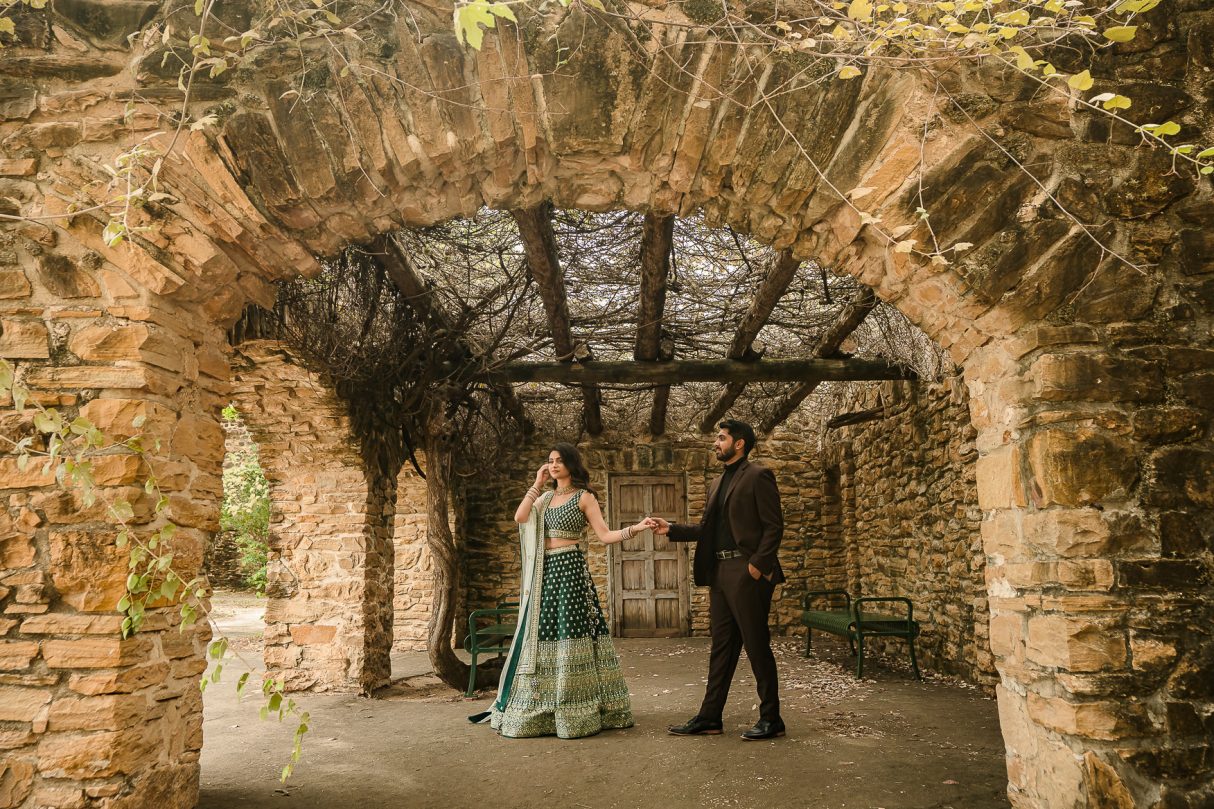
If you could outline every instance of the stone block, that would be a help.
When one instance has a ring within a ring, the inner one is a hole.
[[[21,159],[13,159],[5,158],[0,160],[0,176],[19,177],[26,177],[31,176],[37,172],[37,159],[33,158]]]
[[[1112,357],[1104,354],[1068,354],[1044,354],[1034,362],[1030,370],[1034,385],[1034,394],[1037,399],[1048,401],[1140,402],[1161,400],[1164,391],[1162,369],[1158,364],[1142,360]]]
[[[49,689],[0,686],[0,721],[27,722],[32,722],[51,700],[51,693]]]
[[[121,615],[84,615],[69,613],[49,613],[27,618],[21,623],[21,633],[28,635],[116,635],[120,632],[122,619]]]
[[[23,470],[19,468],[17,458],[11,457],[0,458],[0,489],[16,489],[37,488],[55,483],[53,472],[42,473],[43,464],[32,458]]]
[[[31,293],[31,287],[26,276],[22,270],[15,268],[0,268],[0,299],[20,299],[27,298]]]
[[[1054,428],[1044,429],[1033,435],[1029,445],[1030,484],[1035,504],[1039,507],[1055,504],[1074,506],[1086,506],[1127,495],[1139,475],[1133,445],[1121,437],[1088,427],[1077,427],[1072,429]]]
[[[155,759],[159,748],[165,741],[155,726],[141,726],[117,731],[48,733],[43,736],[38,747],[38,770],[46,778],[79,779],[107,778],[119,774],[131,774],[143,769],[149,759]]]
[[[1039,725],[1061,733],[1085,738],[1110,741],[1121,739],[1134,734],[1140,722],[1141,710],[1122,703],[1107,701],[1075,702],[1059,697],[1048,697],[1029,692],[1028,697],[1028,709],[1030,718]]]
[[[66,731],[120,730],[145,722],[150,712],[148,700],[145,696],[136,694],[124,694],[77,697],[61,697],[54,700],[51,705],[48,720],[49,732]]]
[[[13,639],[0,639],[0,671],[10,672],[15,671],[23,671],[29,668],[39,652],[39,643]]]
[[[117,548],[114,541],[115,533],[68,530],[49,532],[49,570],[53,584],[63,601],[78,611],[89,612],[112,612],[125,591],[125,582],[128,572],[128,551]]]
[[[124,640],[116,637],[75,639],[71,640],[52,639],[43,642],[42,653],[48,667],[69,669],[80,668],[113,668],[138,662],[148,654],[153,643],[146,635]]]
[[[69,257],[59,254],[47,253],[40,258],[37,265],[38,276],[49,293],[61,298],[96,298],[101,290],[94,278]]]
[[[1019,448],[1013,445],[1006,445],[991,450],[979,457],[976,463],[977,495],[980,508],[986,509],[1023,507],[1026,503],[1021,467],[1021,456]]]
[[[49,359],[49,334],[43,320],[4,318],[0,320],[0,357],[11,359]]]
[[[309,625],[298,625],[290,627],[291,639],[297,644],[302,646],[309,645],[328,644],[332,642],[337,632],[337,627],[332,625],[307,624]]]
[[[1089,672],[1122,667],[1126,661],[1126,640],[1124,630],[1112,623],[1061,615],[1045,615],[1029,618],[1026,658],[1040,665],[1075,672]]]
[[[160,404],[139,399],[109,398],[98,398],[87,403],[81,409],[81,415],[93,422],[110,438],[116,440],[123,440],[137,434],[163,435],[167,436],[175,422],[176,416],[172,411]],[[135,419],[143,417],[143,423],[138,428],[134,426]]]
[[[13,757],[4,757],[0,762],[0,807],[8,809],[22,806],[33,790],[33,786],[36,769],[35,764],[30,761]]]
[[[68,686],[74,692],[86,695],[128,693],[136,691],[164,682],[169,675],[170,667],[164,660],[135,666],[117,671],[92,674],[73,674],[69,677]]]
[[[1084,754],[1084,782],[1088,795],[1099,802],[1093,805],[1103,809],[1136,809],[1137,803],[1115,768],[1101,759],[1095,752],[1090,751]]]
[[[1176,508],[1214,508],[1214,452],[1193,447],[1168,447],[1151,454],[1144,500],[1153,505]]]
[[[12,534],[5,536],[0,536],[0,570],[14,570],[31,566],[34,562],[36,557],[36,548],[33,536],[26,534]]]

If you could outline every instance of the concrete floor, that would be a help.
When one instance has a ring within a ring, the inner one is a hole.
[[[776,643],[787,737],[771,742],[744,742],[737,736],[756,716],[754,684],[745,660],[740,664],[725,717],[726,735],[701,738],[672,738],[664,729],[693,715],[702,696],[708,646],[707,638],[616,641],[632,696],[637,726],[576,741],[500,739],[487,725],[471,726],[465,716],[488,707],[492,695],[467,701],[431,676],[424,653],[393,656],[395,687],[374,701],[348,695],[300,695],[299,700],[313,716],[301,764],[286,786],[276,778],[289,756],[293,727],[258,720],[256,700],[236,701],[233,684],[243,666],[235,659],[225,665],[224,682],[207,690],[200,809],[285,809],[523,807],[751,807],[834,809],[991,809],[1007,807],[1003,753],[994,702],[975,688],[936,677],[919,684],[898,668],[875,664],[868,680],[855,681],[845,645],[824,640],[814,658],[801,658],[799,641],[784,638]],[[219,597],[217,621],[236,639],[234,645],[258,665],[259,611],[255,601]]]

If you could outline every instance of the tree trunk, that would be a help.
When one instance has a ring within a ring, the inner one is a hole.
[[[448,426],[440,403],[427,424],[425,445],[427,494],[427,546],[430,553],[433,573],[433,604],[428,629],[428,654],[435,674],[446,684],[461,691],[466,687],[470,667],[456,656],[452,642],[453,626],[459,590],[459,554],[449,522],[450,488],[452,469]]]

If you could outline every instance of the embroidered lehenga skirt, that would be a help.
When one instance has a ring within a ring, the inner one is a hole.
[[[630,727],[634,724],[629,695],[583,552],[577,545],[545,551],[537,647],[534,673],[517,673],[505,707],[492,713],[491,725],[505,737],[519,738],[555,735],[561,738],[577,738],[595,734],[604,729]]]

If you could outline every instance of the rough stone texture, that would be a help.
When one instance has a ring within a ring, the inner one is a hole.
[[[675,28],[652,26],[647,47],[632,47],[626,27],[592,23],[576,5],[531,22],[473,55],[455,45],[449,11],[410,3],[410,13],[374,23],[374,39],[356,58],[386,75],[318,71],[306,99],[283,99],[295,68],[284,65],[205,84],[191,113],[220,112],[218,129],[187,132],[160,176],[179,202],[161,207],[139,245],[109,248],[91,216],[9,226],[0,236],[0,316],[43,320],[53,343],[49,359],[19,358],[18,369],[40,398],[71,411],[91,398],[145,401],[164,409],[168,423],[157,427],[186,573],[196,571],[217,511],[222,441],[216,420],[226,378],[221,335],[249,298],[268,301],[267,282],[315,271],[318,257],[396,226],[551,199],[558,207],[695,212],[856,276],[906,315],[963,366],[977,448],[976,477],[1011,800],[1017,808],[1099,806],[1102,785],[1120,783],[1140,806],[1192,809],[1214,800],[1207,740],[1180,718],[1214,710],[1210,537],[1214,530],[1209,413],[1214,397],[1210,236],[1214,212],[1207,183],[1170,170],[1169,156],[1135,147],[1102,119],[1022,92],[1015,81],[948,75],[989,131],[1001,126],[1018,160],[1075,205],[1077,217],[1101,224],[1104,241],[1146,268],[1139,273],[1102,252],[993,146],[954,114],[923,121],[943,95],[915,74],[872,69],[860,81],[817,83],[744,108],[718,93],[752,100],[759,80],[781,88],[791,66],[749,70],[737,48]],[[157,41],[107,28],[79,53],[31,25],[0,62],[8,87],[0,101],[0,139],[6,159],[39,161],[14,209],[39,216],[62,214],[78,189],[95,188],[93,172],[160,124],[153,115],[120,126],[127,97],[174,97],[176,77],[157,71]],[[63,746],[86,743],[96,758],[120,762],[119,797],[98,797],[97,805],[130,805],[134,793],[166,796],[159,806],[190,806],[196,790],[200,711],[193,679],[202,663],[196,636],[189,636],[193,655],[147,677],[158,708],[131,746],[127,730],[52,734],[37,720],[7,761],[18,762],[1,786],[32,805],[60,801],[97,777]],[[1172,111],[1195,142],[1208,142],[1214,19],[1207,3],[1164,3],[1142,17],[1139,39],[1097,54],[1091,67],[1096,79],[1145,83],[1144,108]],[[50,494],[49,481],[10,474],[5,516],[38,548],[34,564],[0,577],[4,619],[74,611],[52,592],[46,510],[29,522],[33,498],[45,498],[63,529],[109,536],[93,517]],[[890,249],[807,165],[800,143],[837,188],[872,187],[863,200],[888,228],[919,222],[914,210],[922,199],[941,243],[972,242],[964,260],[943,268]],[[1090,672],[1029,658],[1030,623],[1063,615],[1085,648],[1129,647],[1124,663]],[[83,359],[69,348],[77,329],[137,325],[168,338],[169,353],[143,343],[124,359]],[[158,663],[166,655],[159,630],[116,662],[119,673]],[[45,670],[41,657],[13,674],[58,696],[73,673]],[[1139,360],[1164,389],[1161,401],[1120,370]],[[1153,421],[1161,407],[1205,414],[1173,425]],[[63,16],[96,4],[81,0],[50,11],[75,31],[89,26]],[[5,631],[4,644],[31,642],[15,624]],[[678,50],[678,62],[651,55],[660,43]],[[653,20],[681,12],[652,8]]]
[[[268,670],[285,678],[289,690],[355,690],[368,692],[388,682],[392,595],[378,586],[379,570],[392,569],[391,524],[396,492],[394,481],[376,481],[367,473],[350,431],[346,408],[318,376],[302,367],[278,342],[256,341],[243,343],[234,351],[231,400],[243,417],[259,450],[263,470],[270,484],[271,512],[264,656]]]
[[[826,575],[818,586],[847,589],[852,595],[910,597],[924,631],[915,644],[922,663],[933,669],[962,675],[972,681],[993,685],[996,674],[988,636],[989,620],[976,481],[976,435],[969,418],[968,398],[959,378],[938,385],[886,383],[844,404],[846,410],[880,409],[877,420],[828,432],[820,463],[824,478],[822,512]],[[904,654],[904,644],[891,642],[898,654]]]

